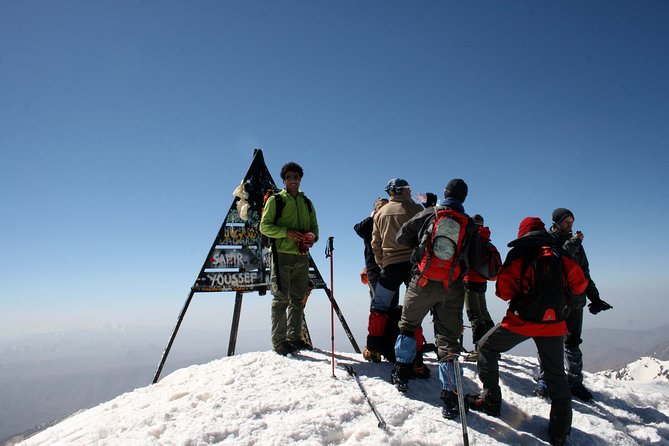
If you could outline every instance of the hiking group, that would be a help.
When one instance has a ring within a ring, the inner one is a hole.
[[[393,177],[384,188],[389,197],[375,200],[372,214],[353,227],[365,244],[365,266],[360,277],[369,288],[370,301],[367,338],[362,357],[371,362],[380,362],[383,358],[395,364],[389,379],[399,392],[407,393],[411,379],[429,379],[430,369],[423,364],[423,353],[436,350],[443,418],[453,419],[461,415],[461,407],[497,417],[501,415],[502,403],[498,363],[503,353],[531,337],[537,346],[540,368],[534,393],[551,401],[548,432],[551,445],[564,445],[571,428],[571,396],[587,401],[594,398],[583,384],[581,342],[584,307],[588,298],[590,312],[594,314],[613,308],[602,300],[590,275],[581,232],[572,233],[574,214],[566,208],[557,208],[552,215],[553,224],[549,232],[540,218],[528,217],[520,222],[517,238],[507,244],[510,249],[503,264],[481,214],[470,218],[463,207],[469,188],[463,179],[452,179],[446,184],[443,200],[436,204],[436,196],[430,193],[424,205],[414,203],[408,181]],[[298,188],[304,172],[298,164],[288,162],[280,172],[286,188],[266,201],[260,225],[261,234],[273,239],[271,276],[272,306],[272,345],[277,353],[285,355],[305,347],[301,338],[305,294],[308,290],[308,248],[318,240],[318,225],[312,204]],[[478,373],[483,389],[481,393],[462,395],[459,357],[462,352],[463,312],[465,308],[472,327]],[[496,281],[496,295],[510,304],[501,322],[495,325],[487,309],[485,294],[488,281]],[[423,335],[422,322],[429,312],[432,316],[435,342],[428,345]],[[283,200],[280,218],[276,216],[277,200]],[[401,306],[399,297],[402,283],[406,290]]]

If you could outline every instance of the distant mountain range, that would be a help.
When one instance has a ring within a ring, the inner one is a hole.
[[[590,372],[596,372],[620,368],[644,356],[649,356],[661,360],[669,360],[669,324],[647,330],[608,329],[598,328],[584,330],[582,336],[583,342],[581,346],[584,356],[584,369]],[[526,342],[513,349],[510,353],[523,356],[531,356],[536,355],[536,348],[533,342]]]
[[[622,368],[617,370],[611,370],[597,373],[600,375],[621,381],[644,381],[642,382],[654,381],[669,382],[669,361],[662,361],[652,357],[643,357],[638,360],[629,364]]]
[[[171,332],[170,328],[157,328],[114,326],[106,326],[97,329],[29,335],[0,341],[0,445],[16,434],[28,434],[42,429],[45,423],[68,416],[78,410],[92,407],[116,396],[150,384]],[[164,376],[177,369],[191,365],[205,363],[227,354],[227,334],[213,330],[182,330],[175,342],[162,374]]]

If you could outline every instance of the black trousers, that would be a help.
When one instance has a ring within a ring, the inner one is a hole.
[[[539,357],[544,369],[544,377],[548,385],[548,389],[551,400],[551,408],[549,424],[549,430],[551,437],[561,438],[569,434],[572,419],[571,394],[564,368],[564,336],[548,337],[532,337],[538,349]],[[501,389],[499,385],[499,360],[502,353],[506,352],[530,337],[514,333],[498,324],[479,341],[478,365],[478,374],[483,386],[483,398],[492,402],[501,402],[502,398]]]
[[[573,298],[570,312],[566,320],[568,332],[564,341],[564,352],[566,360],[567,376],[570,387],[582,384],[583,380],[583,355],[580,346],[583,341],[581,337],[582,333],[583,325],[584,308],[586,303],[586,298],[584,294]],[[538,377],[539,380],[545,380],[543,363],[540,360],[540,365]]]

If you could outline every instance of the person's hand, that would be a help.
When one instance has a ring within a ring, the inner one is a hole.
[[[303,234],[301,233],[299,234],[300,238],[297,242],[298,253],[304,254],[307,253],[310,247],[312,247],[315,242],[316,238],[314,232],[308,232]]]
[[[308,288],[304,298],[303,297],[302,305],[306,305],[307,302],[310,295],[314,288],[313,284],[310,282],[308,286]]]
[[[360,279],[363,284],[366,285],[370,282],[368,282],[368,277],[367,268],[363,268],[360,273]]]
[[[310,248],[314,244],[316,240],[316,235],[312,232],[306,232],[308,233],[303,234],[303,242],[306,248]]]
[[[588,308],[590,312],[594,315],[594,314],[598,314],[599,312],[608,310],[613,308],[611,305],[601,299],[590,302],[588,305]]]
[[[575,236],[577,238],[582,241],[584,238],[584,234],[580,231],[576,231]]]
[[[287,237],[296,241],[302,241],[304,238],[304,234],[299,230],[293,229],[289,229],[287,232]]]

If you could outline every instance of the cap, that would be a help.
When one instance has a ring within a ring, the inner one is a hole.
[[[558,208],[553,211],[552,215],[552,219],[554,223],[558,224],[563,220],[569,216],[574,217],[573,213],[568,209],[564,208]]]
[[[386,186],[385,191],[391,196],[395,195],[399,195],[405,188],[410,186],[407,181],[401,178],[394,178],[389,180]]]
[[[459,200],[460,202],[464,202],[468,193],[468,187],[464,180],[460,179],[453,179],[449,181],[444,190],[444,198],[453,198]]]

